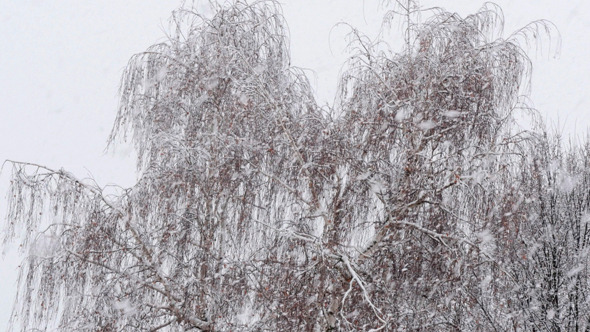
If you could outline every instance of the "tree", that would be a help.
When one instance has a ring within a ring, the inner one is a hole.
[[[518,286],[514,290],[516,305],[526,308],[528,330],[565,331],[584,331],[590,328],[590,317],[588,313],[588,297],[589,292],[588,271],[588,230],[587,223],[589,219],[588,193],[589,147],[587,142],[580,146],[572,145],[566,151],[559,136],[550,137],[544,133],[529,141],[526,157],[514,164],[522,172],[517,181],[512,187],[519,197],[512,210],[520,214],[524,219],[520,222],[513,241],[510,246],[513,275],[518,279]]]
[[[554,329],[587,326],[584,316],[586,280],[582,253],[586,244],[573,248],[578,258],[549,265],[551,250],[562,250],[561,240],[549,236],[557,228],[538,228],[536,223],[550,217],[551,182],[538,174],[549,169],[547,156],[537,155],[530,145],[539,141],[536,133],[518,132],[511,124],[530,74],[530,62],[516,37],[552,27],[546,22],[535,22],[507,39],[502,38],[502,12],[492,4],[465,18],[436,8],[424,23],[413,18],[418,4],[397,2],[406,18],[405,49],[398,54],[353,32],[352,47],[356,50],[339,85],[339,102],[330,111],[317,106],[305,75],[290,65],[284,22],[276,1],[260,1],[250,4],[238,0],[207,19],[188,7],[173,13],[174,30],[166,41],[132,57],[122,77],[120,106],[110,141],[129,134],[138,151],[139,182],[116,197],[105,196],[100,187],[78,179],[64,170],[52,170],[37,164],[13,162],[7,239],[20,237],[31,255],[21,272],[19,292],[12,320],[14,328],[43,330],[54,324],[61,330],[191,330],[214,331],[247,330],[390,330],[467,331]],[[535,260],[518,261],[519,254],[537,245],[538,231],[542,232],[544,252],[536,251]],[[562,225],[570,243],[586,238],[568,224]],[[564,199],[563,204],[580,204],[571,220],[579,223],[586,201]],[[526,279],[548,283],[549,292],[535,291]],[[587,167],[573,153],[572,173]],[[565,274],[576,283],[567,287],[553,276]],[[531,204],[522,204],[522,196],[540,197]],[[539,204],[542,218],[529,218]],[[519,171],[533,167],[527,176]],[[537,302],[542,311],[531,308]]]

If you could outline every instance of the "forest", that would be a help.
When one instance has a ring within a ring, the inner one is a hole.
[[[394,1],[385,19],[391,29],[400,28],[401,50],[394,49],[384,40],[372,41],[352,28],[350,38],[351,57],[345,65],[334,104],[319,107],[305,72],[291,65],[287,27],[278,1],[237,1],[217,6],[210,18],[187,6],[174,11],[167,40],[131,57],[121,79],[119,108],[108,144],[130,140],[137,151],[138,182],[132,188],[120,188],[115,196],[88,180],[32,162],[7,161],[12,170],[4,246],[16,241],[28,255],[20,270],[18,294],[10,322],[14,331],[590,331],[590,288],[588,255],[590,247],[590,143],[567,144],[563,138],[547,131],[537,111],[527,103],[532,69],[526,48],[543,38],[560,38],[550,21],[536,21],[510,34],[504,33],[502,10],[491,2],[466,18],[440,8],[422,9],[416,1]],[[528,119],[531,129],[519,127],[516,117]]]

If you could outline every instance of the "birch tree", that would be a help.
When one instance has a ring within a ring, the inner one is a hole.
[[[551,306],[553,291],[533,294],[521,284],[523,277],[513,260],[536,234],[529,212],[546,197],[527,205],[518,199],[535,192],[533,177],[522,176],[515,164],[527,168],[539,164],[529,148],[536,136],[514,127],[513,113],[524,106],[520,101],[530,76],[530,62],[518,40],[550,28],[547,22],[535,22],[512,36],[503,37],[501,10],[490,3],[466,18],[436,8],[424,22],[414,18],[420,7],[412,1],[402,7],[404,49],[398,52],[371,42],[353,29],[351,47],[355,50],[340,81],[338,102],[330,109],[318,107],[305,74],[290,65],[288,40],[280,6],[275,1],[237,2],[217,7],[213,17],[206,17],[189,7],[175,11],[168,40],[132,57],[121,79],[120,104],[110,143],[129,136],[137,151],[138,184],[114,197],[105,194],[101,187],[66,172],[30,163],[13,162],[6,241],[17,237],[29,255],[22,269],[12,322],[13,329],[173,331],[301,330],[318,331],[398,330],[452,331],[526,330],[543,320],[529,304],[537,300],[550,323],[569,328],[574,320],[548,318],[550,310],[581,313],[584,290],[563,292],[560,307]],[[555,267],[584,284],[586,279],[575,262]],[[538,262],[521,271],[543,277],[545,257],[537,254]],[[393,11],[388,18],[401,18]]]

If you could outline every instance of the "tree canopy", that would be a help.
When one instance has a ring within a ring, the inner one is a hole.
[[[286,26],[277,1],[236,2],[217,6],[214,16],[206,17],[187,6],[174,12],[168,39],[131,58],[121,80],[119,110],[109,142],[129,136],[138,151],[139,182],[116,196],[106,195],[101,187],[66,172],[31,163],[13,162],[6,241],[19,238],[28,255],[19,279],[19,290],[12,318],[12,329],[80,331],[184,331],[294,330],[317,331],[574,331],[590,329],[588,267],[590,144],[565,148],[558,138],[546,134],[542,127],[526,132],[515,125],[515,112],[532,111],[524,102],[532,66],[521,42],[552,31],[550,22],[538,21],[507,37],[503,35],[501,10],[492,3],[464,18],[437,8],[423,21],[413,18],[420,9],[415,2],[397,2],[387,17],[404,20],[404,49],[396,52],[353,31],[353,53],[339,82],[337,102],[331,107],[318,107],[305,73],[291,66]]]

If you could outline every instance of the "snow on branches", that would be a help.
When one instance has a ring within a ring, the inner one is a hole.
[[[512,115],[519,105],[531,67],[525,52],[513,38],[502,39],[502,12],[491,4],[466,19],[437,8],[425,22],[410,20],[414,6],[406,6],[405,50],[397,53],[369,43],[355,31],[354,53],[339,85],[339,100],[332,111],[317,106],[305,74],[290,66],[286,24],[277,1],[236,2],[218,7],[210,18],[184,7],[174,13],[168,40],[132,57],[122,77],[120,107],[109,142],[129,134],[138,152],[139,183],[115,196],[107,196],[102,187],[64,171],[29,163],[13,162],[6,242],[18,237],[29,255],[19,280],[19,292],[12,319],[13,328],[105,331],[368,330],[484,331],[587,327],[587,243],[588,199],[582,190],[587,179],[587,148],[562,152],[556,142],[535,132],[517,132]],[[535,22],[535,27],[550,26],[547,22]],[[548,147],[543,151],[534,148],[538,143]]]

